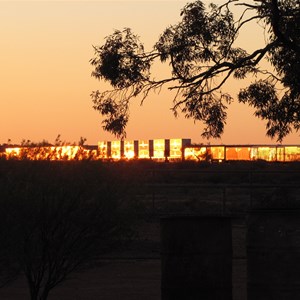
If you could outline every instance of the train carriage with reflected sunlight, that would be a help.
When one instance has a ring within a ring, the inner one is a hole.
[[[184,160],[203,161],[252,161],[261,160],[269,162],[281,162],[300,161],[300,146],[286,145],[213,145],[192,145],[184,148]]]
[[[132,141],[134,140],[130,141],[123,141],[123,145],[122,148],[124,149],[123,152],[123,157],[126,159],[133,159],[138,157],[137,149],[135,145],[136,145],[136,141]]]
[[[140,159],[150,159],[150,145],[149,140],[139,140],[137,145],[138,149],[137,157]]]

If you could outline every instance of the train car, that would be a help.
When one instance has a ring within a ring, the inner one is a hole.
[[[118,160],[123,159],[127,160],[134,159],[149,159],[157,161],[163,161],[168,160],[175,161],[179,161],[184,159],[183,154],[183,149],[191,144],[191,139],[153,139],[149,140],[140,140],[124,141],[120,140],[112,141],[102,141],[98,142],[98,147],[99,157],[103,159],[107,159]]]
[[[279,162],[300,161],[300,146],[292,145],[192,145],[184,148],[184,160],[205,161],[249,161],[262,160],[270,162]]]

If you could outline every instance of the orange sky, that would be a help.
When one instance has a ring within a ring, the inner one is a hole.
[[[95,144],[100,140],[114,140],[115,137],[101,130],[101,116],[92,109],[90,94],[93,90],[108,87],[90,76],[92,69],[88,60],[93,57],[93,45],[102,45],[104,37],[112,33],[114,29],[132,28],[145,44],[146,50],[150,50],[157,39],[166,27],[180,20],[180,10],[187,1],[176,0],[124,1],[63,1],[59,0],[51,1],[24,1],[0,0],[0,64],[1,68],[0,77],[1,86],[0,91],[0,129],[0,143],[6,143],[9,138],[14,143],[20,143],[23,138],[37,142],[45,139],[53,143],[57,135],[61,133],[61,138],[69,142],[78,142],[81,136],[87,138],[87,144]],[[141,108],[137,98],[133,103],[131,109],[131,118],[127,131],[127,139],[184,138],[191,138],[194,143],[209,142],[201,138],[202,124],[185,119],[181,114],[176,120],[169,109],[172,105],[172,94],[164,90],[157,94],[151,94]],[[277,142],[265,136],[265,123],[252,116],[253,111],[243,105],[236,103],[230,107],[224,135],[218,140],[208,140],[211,144],[273,144]],[[262,31],[258,26],[248,28],[240,38],[240,45],[250,51],[264,42]],[[234,97],[239,88],[245,86],[244,82],[230,81],[227,89]],[[284,140],[284,144],[299,144],[299,133],[291,135]],[[164,74],[167,69],[167,65],[159,68],[157,76]]]

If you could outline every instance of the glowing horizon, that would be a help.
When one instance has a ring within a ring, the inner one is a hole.
[[[204,161],[210,162],[215,161],[221,162],[228,161],[248,161],[263,160],[269,162],[285,162],[300,161],[300,145],[286,146],[277,145],[273,146],[261,145],[241,145],[237,146],[231,145],[193,145],[189,139],[160,139],[156,140],[150,140],[146,143],[144,140],[136,141],[109,141],[111,142],[99,141],[97,149],[87,149],[82,146],[73,146],[69,145],[61,146],[44,146],[32,147],[28,146],[14,147],[8,147],[0,151],[0,159],[15,160],[37,160],[58,161],[91,160],[112,161],[127,160],[125,161],[144,159],[159,161],[166,161],[177,162],[186,160],[199,162]]]

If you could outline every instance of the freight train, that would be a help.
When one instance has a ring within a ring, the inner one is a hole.
[[[3,147],[0,156],[6,159],[56,160],[84,160],[82,159],[113,161],[122,160],[145,159],[150,159],[156,161],[182,161],[186,160],[193,161],[216,161],[220,162],[227,161],[248,161],[263,160],[271,162],[276,161],[283,162],[300,161],[300,145],[225,145],[193,144],[191,139],[179,138],[176,139],[131,140],[101,141],[95,146],[73,146],[69,145],[63,146],[18,147]]]
[[[106,159],[111,159],[115,160],[122,159],[150,159],[160,161],[176,161],[183,160],[206,161],[231,161],[235,160],[250,161],[256,160],[275,161],[300,161],[300,145],[215,145],[193,144],[190,139],[156,139],[152,140],[130,141],[110,141],[112,142],[103,141],[98,143],[99,157]]]

